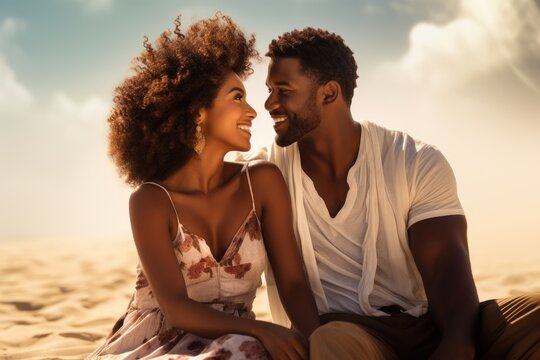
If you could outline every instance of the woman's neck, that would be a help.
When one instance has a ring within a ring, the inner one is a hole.
[[[222,150],[220,151],[209,148],[205,148],[198,158],[194,157],[190,159],[179,169],[164,180],[163,183],[169,190],[177,192],[207,194],[218,188],[227,180],[224,171],[224,157],[226,152]]]

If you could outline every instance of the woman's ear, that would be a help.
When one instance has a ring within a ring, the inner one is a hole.
[[[337,81],[331,80],[321,87],[322,96],[323,104],[324,105],[333,103],[338,97],[341,91],[340,85]]]
[[[196,124],[199,125],[203,125],[206,120],[207,114],[207,110],[204,108],[200,108],[198,111],[196,119]]]

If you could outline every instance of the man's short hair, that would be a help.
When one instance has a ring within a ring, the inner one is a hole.
[[[356,85],[357,73],[357,66],[351,50],[339,35],[324,30],[308,27],[301,30],[295,30],[283,34],[276,39],[272,40],[266,55],[272,58],[280,57],[287,58],[299,58],[302,66],[302,70],[313,78],[319,85],[323,85],[329,81],[334,80],[338,82],[342,90],[343,96],[346,102],[350,107]]]

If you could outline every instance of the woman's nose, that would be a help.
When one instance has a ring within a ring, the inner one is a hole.
[[[255,109],[250,105],[246,103],[247,107],[248,107],[247,111],[247,115],[252,119],[254,119],[257,115],[257,113]]]

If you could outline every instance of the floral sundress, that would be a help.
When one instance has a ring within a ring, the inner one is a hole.
[[[172,244],[185,280],[188,296],[193,300],[206,304],[212,308],[234,316],[251,319],[255,318],[252,306],[257,288],[261,286],[261,274],[268,263],[259,220],[256,213],[247,163],[245,168],[252,199],[253,206],[234,236],[222,259],[218,262],[213,256],[209,247],[204,239],[192,233],[181,224],[175,211],[178,222],[178,232]],[[137,266],[137,275],[134,293],[125,312],[118,320],[102,345],[86,358],[89,359],[267,359],[268,355],[261,343],[254,337],[237,334],[230,334],[214,339],[204,338],[171,326],[163,315],[153,294],[140,263]],[[169,192],[159,184],[147,182],[163,189],[175,207]]]

